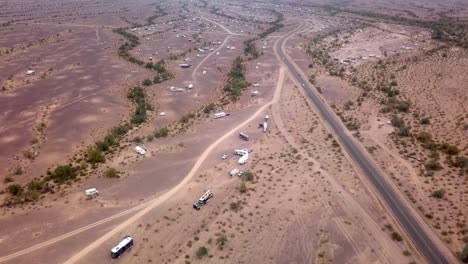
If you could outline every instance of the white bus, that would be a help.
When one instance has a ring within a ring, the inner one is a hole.
[[[111,257],[114,259],[120,257],[121,254],[133,245],[133,239],[129,236],[127,235],[120,241],[118,245],[111,249]]]

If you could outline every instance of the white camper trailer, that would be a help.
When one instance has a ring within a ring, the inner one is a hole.
[[[222,112],[218,112],[220,113],[215,113],[214,116],[215,119],[220,118],[231,115],[228,113]]]
[[[238,164],[243,165],[247,163],[249,157],[248,152],[246,154],[241,157],[238,161]]]
[[[97,189],[96,188],[93,188],[85,190],[85,193],[87,197],[91,197],[96,196],[99,194]]]
[[[136,145],[135,150],[138,154],[142,155],[146,154],[146,149],[143,147],[137,146]]]

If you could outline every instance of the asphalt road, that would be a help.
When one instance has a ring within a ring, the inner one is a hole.
[[[331,111],[312,89],[286,57],[283,52],[282,47],[285,37],[283,37],[278,43],[276,47],[278,53],[285,64],[294,77],[302,86],[304,90],[319,112],[324,121],[329,125],[344,147],[347,152],[364,173],[375,189],[404,229],[419,251],[427,260],[429,263],[440,264],[450,263],[446,257],[433,242],[425,231],[419,224],[410,210],[400,198],[392,187],[385,179],[381,173],[368,158],[368,157],[362,148],[358,147],[346,132],[342,123],[334,117]]]

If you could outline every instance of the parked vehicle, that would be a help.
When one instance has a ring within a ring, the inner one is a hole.
[[[229,172],[230,177],[231,176],[235,176],[238,175],[240,171],[236,168],[232,170]]]
[[[144,147],[136,146],[135,149],[136,152],[141,155],[144,155],[146,152],[147,151]]]
[[[118,245],[111,249],[111,257],[114,259],[120,257],[122,253],[126,251],[128,249],[133,245],[133,238],[128,235],[127,234],[118,244]]]
[[[227,159],[229,156],[228,154],[223,154],[225,155],[222,155],[221,159],[222,157],[222,161],[223,160]]]
[[[201,206],[207,203],[209,199],[213,197],[213,194],[211,190],[209,190],[205,192],[193,206],[196,210],[200,210]]]
[[[228,113],[222,112],[218,112],[220,113],[215,113],[214,116],[215,119],[220,118],[231,115]]]
[[[90,197],[97,196],[99,194],[97,189],[96,188],[93,188],[85,190],[85,192],[86,196]]]
[[[250,140],[249,139],[249,136],[246,134],[242,132],[239,134],[239,136],[240,138],[246,141]]]

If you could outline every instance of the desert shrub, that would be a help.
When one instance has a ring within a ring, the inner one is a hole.
[[[441,170],[442,168],[442,167],[438,161],[436,160],[432,160],[428,161],[425,165],[425,168],[430,171],[434,171]]]
[[[102,163],[105,162],[105,157],[101,151],[99,149],[95,148],[90,148],[87,150],[86,157],[87,162],[88,162],[94,165],[98,163]]]
[[[10,194],[14,196],[19,196],[23,191],[23,187],[19,184],[12,184],[8,186],[7,189]]]
[[[410,134],[410,128],[406,126],[403,126],[399,128],[398,135],[402,137],[406,137],[410,136],[411,132]]]
[[[22,152],[24,157],[30,160],[33,160],[35,156],[33,152],[29,150],[25,150]]]
[[[142,87],[138,86],[131,88],[127,96],[136,106],[134,112],[132,116],[131,121],[133,124],[140,124],[146,121],[147,115],[147,111],[152,109],[152,106],[146,101],[145,96],[146,96],[144,91]]]
[[[204,256],[208,254],[208,248],[204,246],[201,247],[200,246],[196,252],[196,256],[201,259]]]
[[[239,55],[234,61],[231,69],[228,75],[228,83],[224,86],[223,91],[227,93],[232,101],[237,101],[242,93],[248,85],[245,79],[245,67],[243,64],[243,60]]]
[[[149,62],[145,64],[145,68],[149,69],[153,69],[153,63],[151,62]]]
[[[421,124],[425,125],[430,124],[430,118],[429,117],[425,117],[420,120],[420,124]]]
[[[108,168],[105,172],[105,177],[110,178],[119,178],[119,171],[114,168],[110,167],[112,168]]]
[[[4,183],[10,183],[14,181],[14,179],[11,175],[7,175],[4,179]]]
[[[242,180],[247,181],[253,181],[255,177],[253,173],[249,171],[248,171],[244,173],[241,177]]]
[[[423,143],[427,143],[432,141],[432,135],[427,132],[419,132],[416,136],[416,137],[419,141]]]
[[[454,164],[455,166],[460,168],[468,172],[468,158],[467,158],[463,156],[457,156],[455,159]]]
[[[401,235],[397,232],[392,232],[391,236],[394,241],[396,241],[401,242],[403,239]]]
[[[204,107],[203,112],[207,114],[208,114],[213,111],[215,110],[215,104],[213,103],[212,103],[208,104],[208,105]]]
[[[459,153],[460,151],[457,146],[451,145],[445,143],[440,146],[440,147],[443,152],[449,155],[455,155]]]
[[[226,236],[227,235],[221,234],[216,240],[216,244],[218,245],[218,249],[223,250],[224,247],[228,240]]]
[[[73,167],[69,164],[65,165],[63,165],[57,166],[53,172],[48,171],[48,178],[55,181],[55,182],[62,183],[69,180],[75,179],[77,175],[77,171],[78,169]]]
[[[39,141],[40,140],[36,137],[33,137],[30,142],[32,145],[33,143],[33,145],[38,143]]]
[[[231,202],[230,205],[230,209],[236,212],[240,210],[241,208],[241,201],[236,201],[238,202]]]
[[[169,129],[165,127],[161,128],[159,131],[155,132],[155,135],[154,135],[156,138],[167,137],[169,133]]]
[[[149,86],[152,85],[152,81],[149,79],[143,79],[145,80],[141,83],[145,86]]]
[[[404,126],[404,121],[401,117],[394,115],[391,119],[391,123],[394,127],[398,127],[399,128],[403,126]]]
[[[349,100],[345,102],[344,106],[344,110],[350,110],[353,105],[353,102]]]
[[[16,175],[20,175],[23,174],[23,170],[22,167],[18,166],[14,169],[13,173]]]
[[[238,188],[241,194],[242,193],[246,193],[248,189],[245,183],[243,181],[239,186]]]
[[[443,198],[446,192],[444,189],[440,189],[435,191],[431,194],[432,197],[439,198],[439,199]]]
[[[152,142],[154,139],[154,135],[148,135],[146,139],[147,139],[148,142]]]
[[[410,103],[405,101],[401,101],[397,103],[396,106],[395,106],[398,111],[403,112],[408,112],[410,107]]]
[[[468,263],[468,244],[466,245],[465,245],[464,249],[458,254],[460,259],[463,263]]]
[[[138,144],[143,142],[142,138],[138,136],[136,136],[133,140],[133,142]]]

